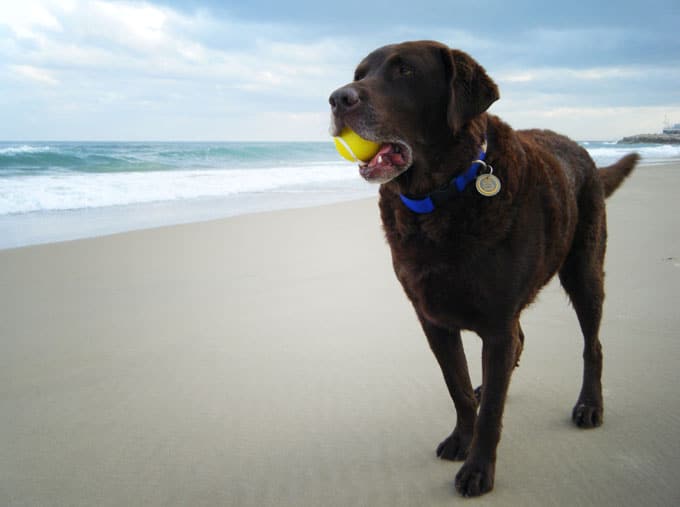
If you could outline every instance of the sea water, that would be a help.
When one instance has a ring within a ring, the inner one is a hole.
[[[355,166],[340,159],[331,143],[187,143],[162,142],[150,143],[88,142],[0,142],[0,248],[80,238],[151,227],[205,220],[269,210],[309,206],[368,197],[376,194],[377,188],[361,180]]]
[[[340,160],[331,142],[320,143],[138,142],[0,142],[0,248],[6,248],[87,237],[152,227],[205,220],[269,210],[310,206],[375,196],[378,187],[361,180],[355,165]],[[613,142],[582,142],[599,165],[608,165],[632,150],[639,152],[647,164],[680,159],[680,146],[650,145],[618,145]]]

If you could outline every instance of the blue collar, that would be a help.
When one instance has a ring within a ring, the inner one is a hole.
[[[433,212],[435,208],[446,201],[456,192],[460,193],[467,187],[469,183],[476,179],[480,167],[486,156],[486,140],[482,147],[479,155],[467,171],[452,180],[447,186],[424,197],[408,197],[403,194],[399,194],[401,200],[408,209],[417,214],[427,214]]]

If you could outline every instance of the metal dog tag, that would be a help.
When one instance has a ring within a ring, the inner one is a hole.
[[[501,187],[501,183],[499,179],[495,176],[492,173],[479,175],[476,179],[475,185],[478,192],[482,195],[486,197],[492,197],[496,195],[500,192]]]

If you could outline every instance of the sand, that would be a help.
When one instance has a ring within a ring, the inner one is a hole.
[[[453,479],[460,465],[435,459],[435,446],[453,428],[455,414],[439,372],[411,308],[393,274],[374,199],[308,209],[275,212],[0,252],[0,506],[436,506],[453,504],[539,506],[562,505],[680,505],[680,373],[680,213],[677,195],[680,183],[680,164],[641,167],[610,200],[606,306],[601,335],[605,351],[605,425],[597,430],[579,431],[569,420],[581,381],[581,339],[575,316],[557,283],[551,283],[522,318],[527,343],[520,368],[514,374],[505,416],[494,491],[478,500],[463,500],[454,492]],[[474,383],[480,379],[480,342],[474,334],[464,335]]]

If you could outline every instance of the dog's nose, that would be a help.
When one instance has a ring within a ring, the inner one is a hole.
[[[355,88],[349,85],[338,89],[332,93],[329,99],[329,102],[331,106],[332,113],[337,115],[352,110],[359,104],[360,100],[359,95]]]

